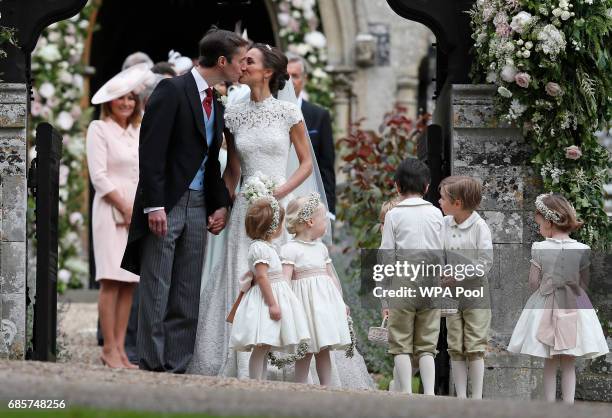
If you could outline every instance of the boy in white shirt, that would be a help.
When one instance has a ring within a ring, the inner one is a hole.
[[[444,179],[440,185],[440,206],[445,214],[443,240],[447,262],[453,264],[472,265],[482,272],[471,277],[451,277],[443,279],[443,284],[454,287],[459,283],[464,288],[484,289],[483,295],[476,298],[459,298],[459,311],[446,317],[448,352],[451,359],[455,389],[458,398],[466,398],[468,365],[471,385],[471,398],[482,399],[484,368],[484,355],[488,340],[491,317],[488,282],[486,275],[492,267],[493,259],[493,248],[491,234],[489,227],[476,211],[481,202],[482,186],[478,181],[470,177],[460,176],[452,176]]]
[[[428,189],[430,181],[430,170],[424,163],[414,158],[406,158],[399,166],[395,174],[395,183],[402,200],[386,214],[380,250],[395,250],[396,254],[400,252],[407,253],[399,250],[414,250],[413,254],[425,254],[427,258],[432,255],[436,259],[435,254],[442,250],[441,236],[443,223],[442,212],[422,198]],[[412,394],[412,372],[411,355],[418,361],[425,395],[434,395],[435,371],[434,359],[439,335],[440,317],[440,309],[434,309],[431,305],[426,307],[385,307],[382,314],[388,317],[389,343],[388,352],[394,356],[395,385],[399,391]],[[391,251],[385,251],[383,258],[389,260]]]

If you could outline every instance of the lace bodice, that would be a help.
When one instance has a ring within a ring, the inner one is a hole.
[[[271,96],[261,102],[249,101],[230,106],[225,110],[225,120],[226,126],[233,135],[241,166],[241,176],[247,177],[259,171],[265,175],[276,178],[285,178],[286,174],[290,141],[289,131],[291,127],[302,120],[301,110],[294,104],[276,99]]]

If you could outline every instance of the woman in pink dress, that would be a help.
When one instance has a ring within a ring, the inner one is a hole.
[[[92,218],[93,245],[96,269],[96,281],[100,281],[99,306],[100,325],[104,340],[104,345],[100,359],[102,363],[112,368],[138,368],[129,362],[124,348],[127,325],[135,286],[140,277],[122,269],[120,265],[127,242],[129,226],[131,221],[133,204],[139,177],[139,163],[138,154],[141,108],[138,95],[133,92],[142,82],[149,69],[138,65],[122,72],[105,84],[96,94],[92,100],[92,104],[102,104],[100,120],[92,121],[87,131],[87,159],[91,181],[95,190]]]

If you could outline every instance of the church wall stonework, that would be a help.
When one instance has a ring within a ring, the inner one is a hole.
[[[25,351],[25,332],[26,232],[27,189],[26,184],[26,133],[27,97],[25,84],[5,84],[0,84],[0,251],[0,358],[23,359]]]
[[[541,387],[543,361],[537,359],[508,353],[505,349],[526,300],[530,294],[527,284],[531,243],[538,239],[533,213],[533,203],[540,187],[537,177],[529,165],[531,150],[519,130],[498,121],[494,114],[493,99],[495,91],[492,86],[472,85],[454,85],[451,94],[452,118],[452,153],[451,174],[456,175],[467,175],[479,179],[484,185],[483,201],[479,212],[491,228],[495,253],[494,265],[489,275],[492,311],[491,336],[485,361],[486,371],[483,397],[488,398],[510,398],[537,399],[542,397]]]
[[[409,21],[399,16],[393,11],[385,0],[356,0],[351,4],[326,0],[320,0],[319,5],[324,30],[328,40],[328,61],[332,76],[339,72],[345,81],[347,73],[350,80],[348,104],[345,83],[338,83],[334,86],[341,117],[336,119],[337,131],[346,132],[348,122],[365,118],[363,125],[364,129],[377,130],[385,115],[397,101],[409,108],[410,117],[416,116],[416,108],[418,81],[418,70],[422,59],[427,53],[429,45],[435,39],[429,29],[418,23]],[[365,37],[372,36],[374,45],[374,60],[370,63],[360,62],[357,52],[359,40]],[[347,121],[346,109],[347,105],[351,109]]]

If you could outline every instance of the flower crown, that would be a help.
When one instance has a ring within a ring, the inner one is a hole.
[[[266,236],[271,236],[278,228],[280,220],[280,207],[278,201],[272,195],[268,195],[261,198],[262,200],[266,200],[270,205],[272,209],[273,213],[273,217],[272,222],[266,232]]]
[[[537,210],[545,219],[554,223],[558,223],[561,222],[561,215],[555,211],[547,207],[543,200],[546,197],[552,195],[552,191],[551,193],[539,195],[536,199],[535,204]]]
[[[311,219],[312,219],[313,215],[315,211],[321,204],[320,195],[316,192],[311,192],[308,196],[306,203],[302,206],[298,212],[297,217],[297,221],[304,223]]]
[[[274,198],[273,193],[277,183],[274,180],[258,171],[252,176],[247,179],[243,188],[242,192],[250,205],[259,200],[264,200],[268,202],[273,212],[273,219],[270,226],[266,232],[266,236],[272,235],[278,228],[280,221],[280,207],[278,201]]]

